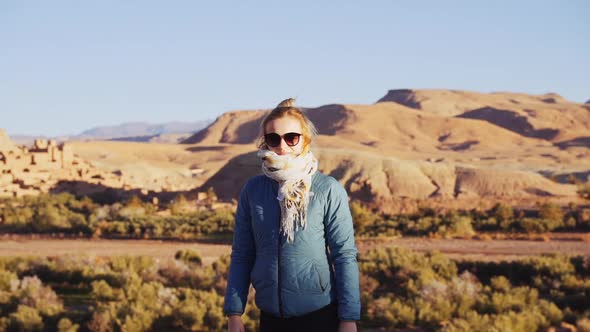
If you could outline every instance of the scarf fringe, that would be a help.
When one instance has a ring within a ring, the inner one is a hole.
[[[300,227],[305,230],[307,223],[307,207],[313,192],[310,191],[312,175],[317,171],[318,166],[318,162],[311,151],[304,155],[296,156],[286,155],[282,156],[268,150],[260,150],[257,155],[263,160],[262,167],[262,172],[267,176],[275,180],[279,183],[278,198],[281,210],[281,233],[285,235],[288,242],[293,242],[295,233]]]

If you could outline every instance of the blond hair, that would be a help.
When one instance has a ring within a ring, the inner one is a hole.
[[[266,125],[271,121],[285,117],[291,117],[299,121],[302,129],[303,145],[302,155],[309,151],[312,140],[317,134],[317,130],[314,125],[304,113],[298,108],[294,106],[295,102],[294,98],[288,98],[279,103],[272,111],[266,115],[261,123],[259,136],[257,145],[259,149],[268,149],[264,140],[264,136],[266,133]]]

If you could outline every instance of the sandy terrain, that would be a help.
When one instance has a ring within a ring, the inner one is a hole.
[[[587,182],[590,172],[590,106],[571,102],[555,94],[535,95],[508,93],[481,93],[447,90],[393,90],[375,104],[363,105],[331,104],[306,110],[319,132],[313,150],[320,161],[320,171],[335,177],[345,186],[351,197],[373,204],[394,213],[406,208],[397,206],[402,199],[417,201],[442,201],[444,206],[482,207],[482,200],[501,200],[513,205],[532,205],[539,200],[550,200],[564,205],[570,202],[582,203],[576,193],[577,187],[563,183],[569,178]],[[226,112],[208,127],[185,140],[185,144],[168,144],[113,142],[72,142],[74,152],[98,167],[122,173],[126,183],[139,187],[156,188],[165,184],[169,189],[184,190],[201,186],[205,188],[213,187],[221,199],[235,199],[247,177],[259,173],[259,161],[255,156],[255,142],[264,110]]]
[[[77,254],[94,256],[109,256],[130,255],[137,256],[144,255],[159,258],[173,257],[178,250],[182,250],[191,249],[199,252],[205,264],[210,264],[223,254],[229,254],[231,249],[229,245],[198,243],[176,242],[169,242],[146,240],[95,240],[73,239],[28,239],[23,238],[16,240],[2,240],[0,243],[0,256],[52,256]]]
[[[162,258],[173,256],[177,250],[190,249],[197,251],[202,255],[205,264],[211,263],[221,255],[230,253],[231,249],[230,245],[226,244],[194,243],[145,240],[95,240],[73,239],[27,239],[23,237],[18,239],[3,239],[0,243],[0,256],[49,256],[75,254],[105,256],[128,255],[144,255]],[[359,240],[359,249],[361,253],[377,247],[398,246],[421,252],[436,250],[455,258],[474,258],[486,260],[514,259],[531,255],[537,255],[545,253],[553,253],[590,256],[590,246],[587,242],[577,241],[554,241],[494,240],[485,241],[473,240],[458,240],[411,238],[402,238],[387,240]]]
[[[533,95],[505,92],[489,93],[449,90],[391,90],[376,103],[363,105],[353,104],[330,104],[304,110],[319,131],[311,149],[319,159],[319,171],[334,177],[343,184],[350,196],[389,213],[412,212],[422,204],[446,208],[488,208],[499,201],[515,206],[532,207],[546,200],[566,206],[570,202],[578,205],[589,204],[576,193],[578,186],[569,183],[590,181],[590,105],[571,102],[556,94]],[[209,126],[178,144],[107,141],[67,142],[74,154],[94,169],[105,172],[111,180],[103,182],[99,175],[76,179],[76,186],[64,185],[64,189],[86,194],[113,187],[129,193],[154,191],[163,200],[181,193],[190,198],[198,191],[214,190],[220,199],[228,201],[237,197],[244,183],[250,176],[260,173],[260,161],[256,156],[256,140],[265,110],[225,112]],[[7,173],[0,177],[0,186],[34,187],[28,181],[15,179]],[[10,139],[0,139],[0,163],[2,163],[2,146],[11,146]],[[88,180],[97,182],[96,186],[84,186]]]

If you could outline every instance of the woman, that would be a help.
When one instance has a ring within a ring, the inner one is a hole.
[[[245,308],[250,282],[254,286],[256,305],[261,309],[260,332],[274,331],[335,332],[356,331],[356,321],[360,319],[359,275],[352,220],[348,204],[348,196],[341,184],[333,178],[317,172],[318,163],[309,148],[315,132],[313,124],[298,108],[294,107],[292,99],[286,99],[270,112],[262,122],[258,156],[262,159],[262,174],[248,180],[241,192],[237,208],[229,276],[225,298],[224,311],[228,318],[228,332],[243,332],[244,328],[241,318]]]

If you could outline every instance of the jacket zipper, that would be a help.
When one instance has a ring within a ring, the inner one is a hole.
[[[280,317],[283,317],[282,299],[281,290],[281,242],[280,227],[279,225],[278,240],[278,264],[277,268],[278,280],[278,301],[279,311]]]

